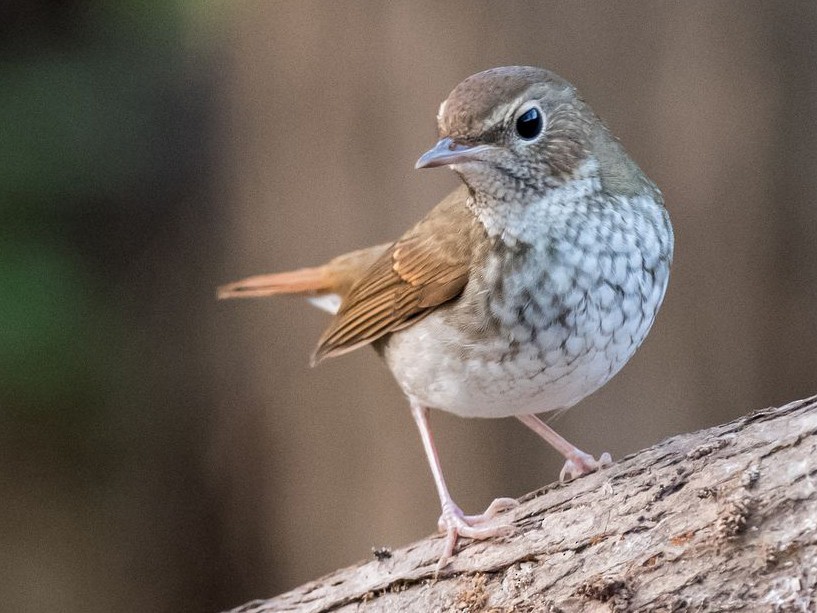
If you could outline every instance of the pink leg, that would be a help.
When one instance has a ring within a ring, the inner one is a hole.
[[[510,498],[495,499],[483,514],[467,516],[454,502],[445,483],[440,462],[428,422],[429,409],[412,402],[411,406],[412,414],[419,430],[422,441],[433,476],[442,507],[442,514],[438,522],[438,528],[446,534],[445,550],[437,566],[438,571],[443,568],[452,555],[459,536],[476,539],[485,539],[497,536],[507,536],[513,531],[509,522],[489,525],[500,512],[517,506],[519,502]]]
[[[566,462],[560,473],[560,480],[564,482],[613,464],[610,454],[606,452],[602,454],[598,460],[574,446],[546,424],[534,414],[517,416],[520,421],[540,436],[566,458]]]

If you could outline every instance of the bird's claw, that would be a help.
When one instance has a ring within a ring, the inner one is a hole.
[[[463,537],[479,540],[510,535],[515,531],[509,520],[502,523],[494,523],[498,515],[519,505],[517,500],[510,498],[499,498],[494,500],[482,514],[476,515],[466,515],[454,502],[444,506],[443,512],[438,521],[438,529],[446,535],[444,552],[437,565],[437,572],[444,568],[452,555],[458,538]]]
[[[591,455],[577,449],[575,453],[565,463],[559,475],[560,481],[565,482],[606,467],[612,465],[612,460],[611,456],[608,452],[604,452],[597,460]]]

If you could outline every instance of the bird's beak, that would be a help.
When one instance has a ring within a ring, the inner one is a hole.
[[[490,145],[484,145],[468,146],[457,143],[448,136],[439,140],[437,144],[431,149],[422,155],[415,164],[415,169],[439,167],[440,166],[476,161],[481,159],[480,155],[485,152],[495,148]]]

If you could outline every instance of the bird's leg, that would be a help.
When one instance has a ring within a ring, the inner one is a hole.
[[[429,409],[412,401],[411,406],[412,414],[419,430],[423,445],[433,476],[442,507],[442,513],[438,521],[439,531],[446,533],[445,550],[437,566],[438,571],[443,568],[452,555],[459,536],[476,539],[485,539],[497,536],[508,536],[513,530],[509,520],[502,523],[492,523],[499,513],[517,506],[518,502],[511,498],[500,498],[493,501],[483,514],[477,515],[465,515],[452,499],[444,479],[441,466],[428,421]]]
[[[566,462],[560,473],[560,480],[564,481],[576,478],[612,464],[611,454],[604,452],[597,461],[593,456],[582,451],[570,443],[534,414],[516,416],[520,421],[540,436],[566,458]]]

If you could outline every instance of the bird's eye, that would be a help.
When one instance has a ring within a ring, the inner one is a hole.
[[[532,140],[536,138],[541,134],[543,126],[543,120],[541,111],[536,107],[532,107],[516,119],[516,131],[521,138],[527,140]]]

